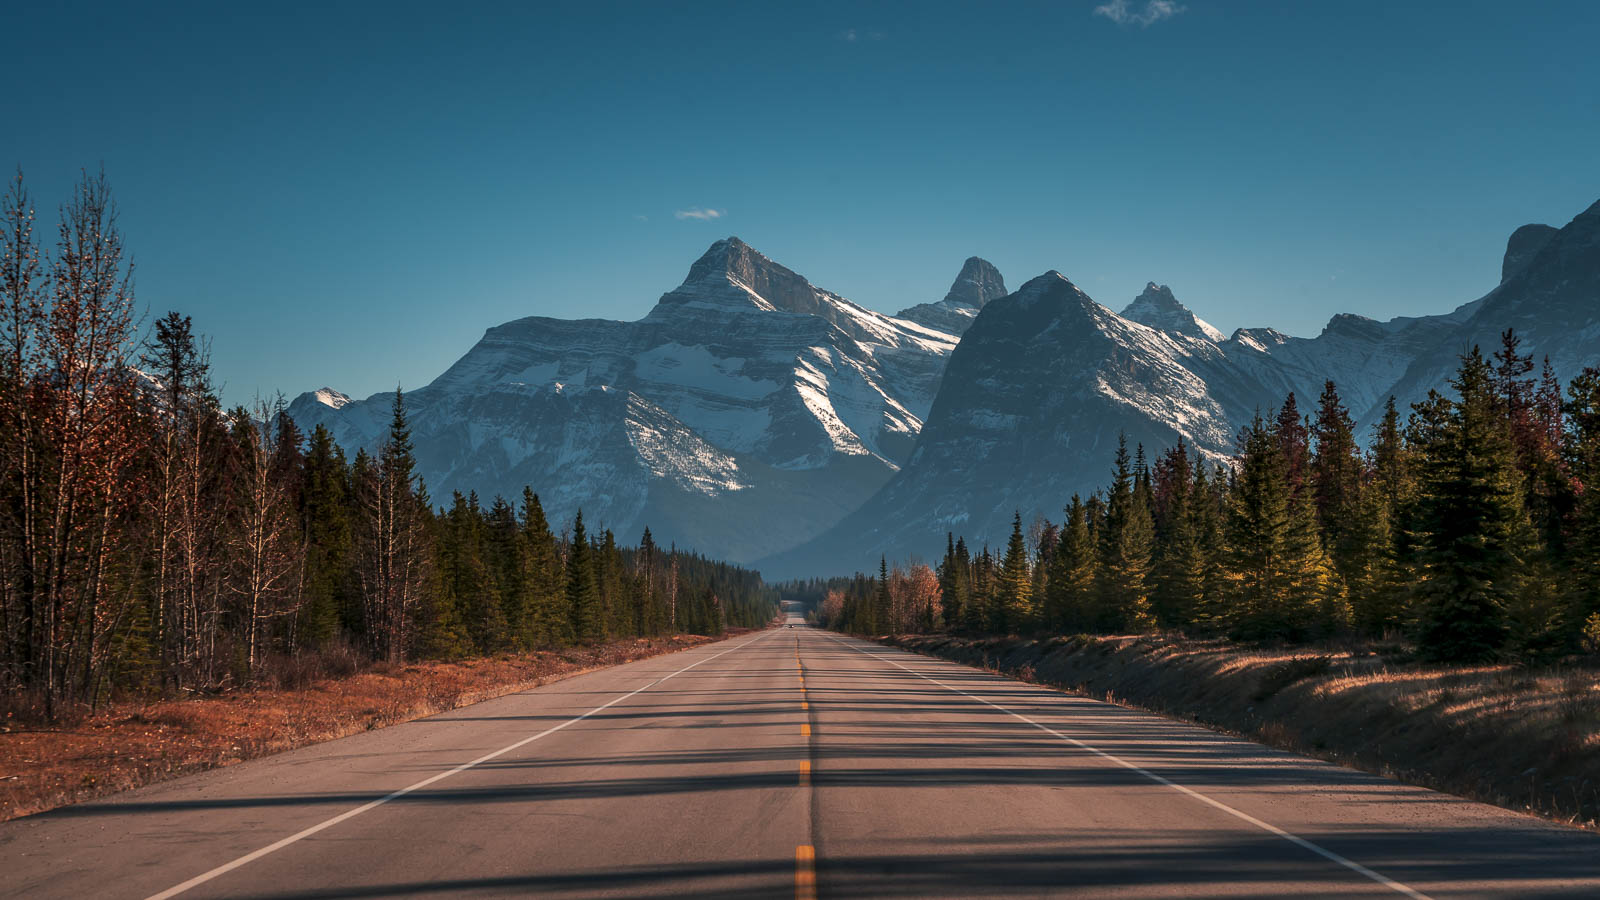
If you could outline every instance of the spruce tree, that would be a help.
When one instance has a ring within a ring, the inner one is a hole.
[[[970,630],[973,619],[972,576],[972,561],[963,537],[955,541],[950,576],[950,593],[945,596],[944,613],[946,628],[953,631]]]
[[[524,548],[519,534],[520,528],[514,510],[504,498],[497,495],[483,521],[485,554],[500,600],[503,633],[496,642],[503,648],[523,650],[529,647],[528,634],[529,630],[528,589],[525,576]]]
[[[1213,631],[1225,628],[1228,620],[1228,604],[1232,596],[1233,587],[1228,578],[1224,563],[1227,547],[1225,536],[1224,493],[1227,483],[1223,470],[1218,465],[1208,476],[1208,466],[1197,461],[1190,505],[1191,531],[1197,538],[1189,567],[1191,579],[1198,583],[1199,589],[1191,617],[1193,626],[1203,630]]]
[[[581,510],[575,516],[567,564],[566,598],[574,638],[581,642],[595,642],[604,637],[604,619],[593,559],[594,552],[584,528]]]
[[[1288,586],[1284,581],[1282,560],[1290,529],[1289,486],[1281,443],[1258,413],[1240,437],[1240,454],[1228,500],[1227,525],[1228,564],[1236,584],[1230,617],[1232,633],[1238,638],[1253,640],[1286,636],[1297,624],[1288,608]]]
[[[297,629],[305,646],[325,646],[336,638],[342,625],[345,630],[353,631],[359,627],[359,604],[353,590],[354,581],[349,487],[350,476],[344,455],[325,426],[320,424],[313,430],[303,462],[301,505],[302,525],[307,545],[302,607]]]
[[[1600,615],[1600,368],[1589,366],[1570,383],[1564,411],[1570,426],[1564,457],[1572,477],[1587,488],[1578,498],[1570,518],[1571,526],[1568,553],[1572,575],[1568,593],[1566,624],[1568,635],[1576,642],[1592,616]]]
[[[1014,516],[1013,529],[1001,567],[998,589],[998,601],[995,605],[994,617],[990,624],[991,629],[997,633],[1005,633],[1022,629],[1029,624],[1032,602],[1032,576],[1029,566],[1029,555],[1023,534],[1019,511]]]
[[[1284,467],[1284,477],[1291,494],[1298,494],[1304,485],[1309,468],[1309,431],[1302,419],[1298,408],[1296,396],[1291,390],[1277,415],[1272,430],[1276,438]]]
[[[1333,381],[1325,381],[1311,433],[1315,448],[1311,468],[1311,481],[1318,521],[1327,539],[1327,547],[1337,570],[1347,584],[1358,579],[1357,542],[1354,536],[1358,526],[1364,468],[1355,438],[1353,421],[1341,401]]]
[[[1519,560],[1515,552],[1517,530],[1525,519],[1510,430],[1496,398],[1494,376],[1477,347],[1472,348],[1451,384],[1459,398],[1453,402],[1435,394],[1419,406],[1413,422],[1420,459],[1416,523],[1420,536],[1416,592],[1419,605],[1418,650],[1426,659],[1442,662],[1477,662],[1494,658],[1503,649],[1508,633],[1506,606]]]
[[[1100,553],[1098,626],[1102,629],[1146,630],[1154,625],[1148,595],[1154,536],[1154,529],[1149,502],[1149,492],[1142,473],[1130,467],[1125,435],[1120,437],[1115,461],[1113,481],[1106,505],[1105,522],[1100,538]]]
[[[566,646],[575,640],[574,624],[565,590],[565,577],[556,538],[550,528],[538,496],[525,486],[521,514],[521,530],[527,591],[529,643],[533,645]]]
[[[1192,507],[1193,473],[1187,446],[1180,437],[1179,443],[1159,456],[1154,475],[1156,541],[1151,581],[1151,602],[1156,619],[1165,627],[1182,627],[1192,624],[1195,607],[1203,590],[1203,571],[1198,564],[1199,537],[1194,531]]]
[[[1094,599],[1097,549],[1090,528],[1088,507],[1075,493],[1066,511],[1066,518],[1054,560],[1054,569],[1049,580],[1045,615],[1047,629],[1059,632],[1077,632],[1093,629],[1096,625],[1094,614]]]

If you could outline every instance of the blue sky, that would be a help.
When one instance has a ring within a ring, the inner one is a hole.
[[[330,385],[356,395],[426,384],[492,325],[521,316],[639,318],[713,240],[733,233],[824,287],[885,312],[941,296],[966,255],[990,258],[1013,286],[1054,267],[1114,309],[1155,279],[1221,329],[1262,324],[1309,336],[1341,310],[1381,317],[1444,311],[1493,287],[1506,236],[1526,221],[1561,225],[1600,197],[1600,3],[1179,2],[1092,0],[1048,3],[669,3],[272,5],[249,13],[234,4],[160,5],[159,10],[41,3],[6,14],[24,87],[4,99],[5,147],[44,207],[55,206],[81,167],[105,166],[122,205],[124,230],[139,262],[139,297],[155,314],[180,308],[213,340],[214,367],[229,403]]]

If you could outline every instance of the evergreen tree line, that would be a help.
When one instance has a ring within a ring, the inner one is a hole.
[[[1447,393],[1432,391],[1403,421],[1392,397],[1365,449],[1332,381],[1326,383],[1313,412],[1303,416],[1292,392],[1273,416],[1258,415],[1238,436],[1236,457],[1226,462],[1208,461],[1181,442],[1150,460],[1120,440],[1110,486],[1085,498],[1073,495],[1060,522],[1038,521],[1026,533],[1019,515],[1003,551],[977,550],[951,534],[938,569],[935,614],[907,630],[1025,633],[1132,632],[1165,629],[1255,641],[1303,641],[1333,637],[1410,638],[1423,658],[1436,661],[1545,660],[1576,652],[1600,652],[1600,369],[1588,368],[1563,390],[1546,360],[1541,377],[1509,330],[1490,359],[1475,347],[1463,356]],[[861,632],[885,630],[884,567],[878,580],[859,575],[821,615],[824,625]]]
[[[536,495],[526,489],[515,507],[498,497],[484,510],[474,495],[454,495],[447,508],[434,510],[415,468],[402,393],[396,392],[387,439],[377,451],[348,458],[323,426],[305,436],[277,402],[224,410],[210,382],[208,350],[187,316],[169,312],[141,340],[132,279],[106,178],[85,176],[61,210],[54,247],[42,248],[32,204],[19,175],[7,189],[0,217],[0,570],[0,691],[41,704],[45,713],[123,693],[174,695],[260,681],[288,658],[401,661],[417,657],[447,658],[678,632],[712,634],[765,624],[776,614],[776,598],[755,573],[655,544],[647,529],[637,547],[620,547],[610,530],[591,535],[579,514],[569,532],[553,533]]]

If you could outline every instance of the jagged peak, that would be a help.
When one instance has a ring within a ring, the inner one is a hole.
[[[730,276],[746,280],[759,271],[770,270],[784,278],[805,281],[803,277],[776,263],[735,235],[715,242],[692,265],[684,283],[685,285],[723,276]]]
[[[661,298],[659,306],[672,307],[696,301],[707,302],[722,306],[738,306],[810,314],[827,314],[823,307],[831,302],[846,302],[836,296],[815,287],[804,277],[770,259],[736,236],[714,242],[692,265],[682,285]]]
[[[1164,332],[1172,332],[1219,343],[1227,338],[1223,333],[1200,318],[1178,300],[1168,286],[1150,281],[1144,289],[1120,314],[1124,318]]]
[[[965,260],[961,269],[942,302],[950,306],[978,310],[991,301],[1007,294],[1002,275],[992,263],[973,255]]]
[[[937,302],[924,303],[902,309],[895,317],[959,336],[965,332],[980,311],[990,302],[1008,294],[1003,279],[997,268],[979,256],[967,258],[945,297]]]

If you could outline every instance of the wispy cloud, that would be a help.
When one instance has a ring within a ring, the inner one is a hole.
[[[675,211],[674,216],[680,220],[692,219],[699,220],[713,220],[722,218],[727,212],[721,209],[693,207]]]
[[[636,221],[643,222],[649,221],[648,216],[643,214],[635,214],[633,217]]]
[[[1107,18],[1120,25],[1136,25],[1142,28],[1173,17],[1185,11],[1186,7],[1172,0],[1146,0],[1141,9],[1131,0],[1113,0],[1095,8],[1093,13]]]

